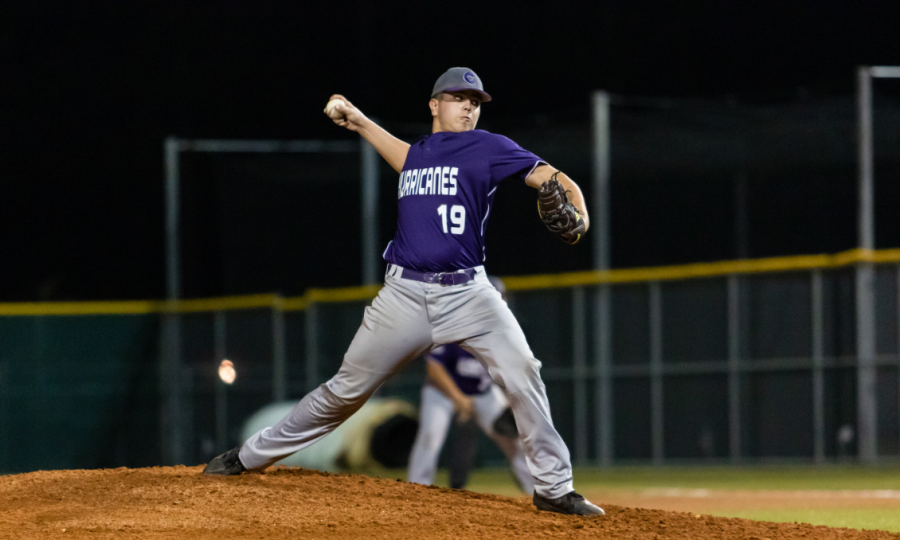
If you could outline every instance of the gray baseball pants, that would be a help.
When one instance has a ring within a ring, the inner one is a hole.
[[[536,493],[546,498],[556,498],[574,490],[569,451],[553,425],[545,388],[539,373],[541,364],[533,355],[518,323],[499,293],[491,286],[482,266],[477,267],[475,279],[460,285],[444,286],[401,278],[402,268],[388,264],[384,287],[366,310],[363,321],[348,350],[337,374],[304,397],[280,423],[253,434],[242,446],[239,457],[246,469],[263,469],[315,442],[329,433],[358,410],[385,381],[411,361],[432,348],[434,344],[458,343],[482,362],[495,382],[505,389],[513,411]]]

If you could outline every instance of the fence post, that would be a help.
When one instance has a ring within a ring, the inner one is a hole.
[[[274,402],[286,401],[286,350],[283,299],[280,295],[276,295],[273,301],[272,310],[272,349],[273,353],[272,382],[272,398]]]
[[[593,197],[591,205],[594,270],[606,271],[610,268],[609,251],[609,192],[610,164],[610,95],[604,91],[594,91],[591,96],[592,116]],[[594,397],[595,431],[596,450],[600,466],[607,467],[611,465],[613,454],[613,418],[611,372],[612,358],[611,313],[611,294],[610,285],[601,283],[596,294],[594,345],[595,388]]]
[[[215,391],[215,409],[216,429],[215,433],[217,453],[226,451],[228,447],[227,394],[227,385],[217,376]],[[227,325],[225,312],[217,310],[214,314],[214,352],[215,356],[214,363],[216,367],[227,357]]]
[[[171,465],[183,463],[183,422],[181,376],[180,341],[180,316],[173,308],[174,303],[170,302],[161,315],[160,361],[161,419],[162,463]]]
[[[318,331],[318,308],[317,304],[313,302],[309,302],[305,311],[305,335],[306,339],[305,350],[305,391],[309,392],[316,388],[318,380],[318,341],[317,337]]]
[[[588,372],[586,368],[586,333],[585,310],[585,292],[583,286],[574,286],[572,290],[572,315],[573,327],[572,331],[573,363],[575,377],[574,384],[574,416],[575,462],[580,465],[585,463],[587,459],[587,416],[588,408],[586,388]]]
[[[378,283],[379,279],[378,267],[381,261],[378,249],[380,220],[378,199],[380,180],[379,157],[374,147],[365,140],[361,140],[360,146],[361,156],[361,188],[362,210],[361,229],[363,264],[363,284],[370,285]]]
[[[175,302],[181,296],[180,275],[180,255],[179,232],[180,208],[179,195],[179,165],[180,141],[174,137],[167,137],[164,143],[165,178],[166,258],[166,290],[168,302],[161,315],[160,350],[159,374],[160,378],[161,408],[160,428],[161,434],[162,461],[166,464],[180,464],[184,462],[183,447],[184,431],[183,427],[184,415],[182,409],[181,368],[181,348],[180,315],[176,310]]]
[[[662,465],[665,459],[664,442],[664,412],[662,346],[662,298],[660,281],[653,281],[649,283],[650,292],[649,297],[651,350],[650,365],[651,409],[651,425],[652,459],[655,466]]]
[[[180,390],[183,396],[182,403],[183,410],[181,414],[182,418],[182,449],[181,447],[182,456],[181,463],[195,463],[197,460],[197,446],[196,441],[194,396],[196,372],[193,365],[182,365],[180,371]]]
[[[740,330],[741,326],[740,313],[740,283],[739,276],[733,274],[728,276],[727,285],[728,333],[728,388],[729,410],[729,450],[730,460],[735,463],[741,461],[741,433],[742,428],[741,417],[741,363]]]
[[[595,441],[598,463],[601,467],[610,467],[613,461],[614,447],[614,416],[612,394],[612,365],[611,318],[611,286],[607,284],[600,284],[596,296],[594,324],[595,328],[594,354],[595,384],[594,400],[595,434]]]
[[[857,420],[858,454],[862,462],[874,462],[877,458],[878,449],[877,438],[876,360],[874,292],[874,268],[870,261],[859,261],[856,266],[856,328],[857,384]],[[871,76],[869,67],[860,67],[857,72],[859,191],[858,223],[859,247],[865,254],[874,248],[873,153],[872,144]]]
[[[823,294],[823,278],[821,269],[814,269],[811,275],[811,280],[812,350],[813,408],[814,460],[818,465],[825,462],[825,424],[824,401],[824,345],[823,341],[824,329]]]

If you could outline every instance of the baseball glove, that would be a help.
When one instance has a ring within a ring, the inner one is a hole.
[[[585,232],[585,222],[580,210],[567,200],[566,192],[556,177],[559,172],[555,172],[539,189],[538,204],[538,210],[542,221],[551,232],[558,235],[563,241],[569,244],[577,243]]]

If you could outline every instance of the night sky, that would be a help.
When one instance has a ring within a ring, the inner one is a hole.
[[[0,227],[0,301],[161,298],[164,290],[163,239],[162,142],[165,136],[216,138],[351,139],[353,135],[333,126],[320,112],[331,92],[343,93],[369,115],[408,138],[429,124],[427,96],[436,78],[450,66],[467,66],[478,72],[496,101],[485,107],[480,127],[494,131],[532,133],[548,122],[582,116],[589,123],[588,95],[599,88],[627,98],[729,99],[765,104],[805,96],[852,96],[856,65],[900,65],[900,2],[799,0],[772,2],[731,1],[550,3],[540,2],[199,2],[187,0],[178,2],[64,1],[6,1],[0,7]],[[310,223],[297,235],[341,237],[343,228],[356,236],[359,220],[354,214],[344,227],[337,211],[324,224],[309,206],[355,207],[341,192],[316,202],[297,200],[296,213],[310,212]],[[295,292],[309,286],[353,285],[359,282],[357,243],[352,240],[342,272],[329,272],[329,279],[305,276],[284,291]],[[541,228],[531,204],[521,210],[509,209],[491,220],[513,220],[496,234]],[[638,255],[614,248],[614,265],[683,263],[675,257]],[[803,251],[805,247],[762,236],[749,256]],[[673,195],[649,192],[630,209],[631,219],[640,220],[639,207],[665,213],[656,198]],[[526,260],[568,249],[548,238],[521,255]],[[682,251],[691,260],[733,257],[733,249]],[[590,260],[588,246],[565,260],[559,270],[586,268]],[[504,256],[498,267],[500,275],[540,269]],[[840,217],[849,222],[849,235],[808,249],[841,249],[852,239],[852,213]],[[627,244],[628,233],[613,215],[613,244]],[[257,292],[252,285],[208,288],[208,293]],[[851,176],[847,187],[827,191],[837,200],[853,195]],[[692,229],[673,217],[670,228],[690,235]],[[520,204],[526,195],[508,195],[508,204]],[[651,243],[644,243],[643,253],[655,251]]]

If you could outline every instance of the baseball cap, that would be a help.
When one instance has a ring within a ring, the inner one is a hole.
[[[452,92],[466,90],[472,90],[476,92],[480,95],[483,102],[491,101],[491,96],[484,91],[482,81],[473,70],[463,67],[455,67],[449,69],[439,77],[434,86],[431,96],[433,97],[442,92]]]

